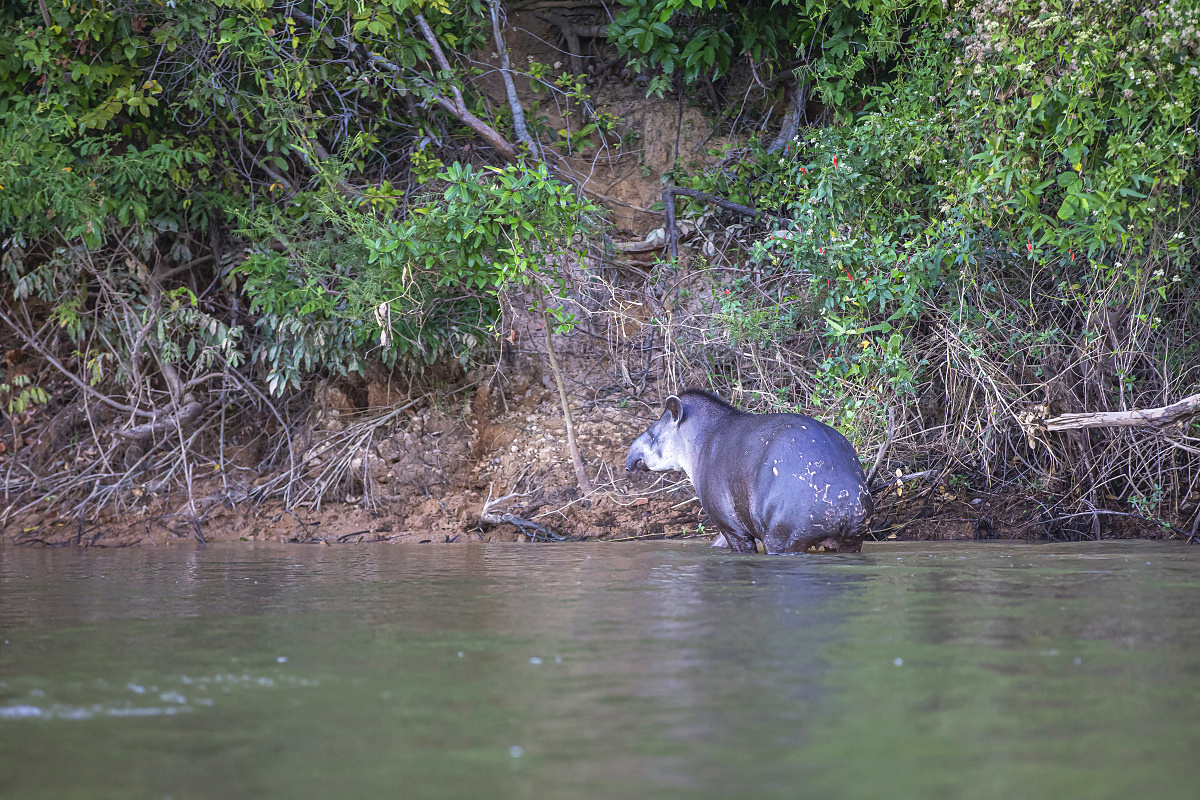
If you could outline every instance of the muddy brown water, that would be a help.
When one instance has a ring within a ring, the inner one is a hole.
[[[1195,798],[1200,784],[1200,549],[1150,541],[1061,546],[1020,544],[867,544],[862,555],[750,557],[713,553],[697,544],[625,544],[330,547],[227,546],[99,551],[0,549],[0,798],[628,798],[632,797],[995,798]]]

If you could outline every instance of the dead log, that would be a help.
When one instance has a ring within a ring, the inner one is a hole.
[[[492,485],[489,485],[489,494],[480,513],[480,525],[484,527],[503,524],[511,524],[527,532],[532,531],[531,537],[536,540],[540,538],[549,541],[562,541],[568,538],[548,527],[524,518],[505,512],[497,511],[496,506],[501,503],[514,498],[526,496],[524,494],[514,493],[492,499]]]
[[[674,197],[678,195],[693,198],[729,211],[754,218],[768,216],[786,222],[786,219],[775,214],[743,205],[709,193],[681,187],[665,187],[662,194],[666,221],[665,229],[668,246],[668,254],[673,259],[678,257],[678,233],[676,222]]]
[[[1040,424],[1048,432],[1104,427],[1137,427],[1148,426],[1160,429],[1176,423],[1185,421],[1200,414],[1200,393],[1185,398],[1171,405],[1157,408],[1114,412],[1096,412],[1063,414],[1046,420]]]

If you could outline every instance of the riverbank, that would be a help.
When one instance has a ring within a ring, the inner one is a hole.
[[[251,493],[280,476],[239,467],[194,481],[191,500],[184,491],[158,491],[147,474],[125,488],[118,510],[70,515],[47,501],[11,516],[0,534],[2,544],[21,546],[148,547],[197,542],[279,542],[305,544],[441,543],[672,539],[710,539],[715,536],[683,474],[626,473],[623,468],[626,447],[660,412],[649,391],[641,398],[594,392],[588,397],[577,383],[572,411],[581,454],[595,491],[581,498],[565,442],[561,405],[534,361],[524,359],[521,370],[485,389],[420,403],[383,425],[362,452],[349,455],[330,446],[337,438],[396,412],[353,407],[354,387],[328,387],[313,414],[312,430],[292,432],[295,439],[308,444],[299,454],[305,465],[304,478],[315,482],[338,458],[352,461],[344,492],[287,508],[278,496],[256,503]],[[899,466],[902,477],[876,494],[877,511],[868,539],[910,541],[993,539],[1073,540],[1090,537],[1078,518],[1060,519],[1033,498],[1014,491],[990,492],[973,487],[962,474],[914,473]],[[1103,538],[1177,538],[1183,534],[1142,518],[1105,516]],[[232,446],[258,447],[247,430],[229,438]],[[519,522],[490,524],[484,519],[506,514]],[[381,389],[373,386],[367,395],[378,398]]]

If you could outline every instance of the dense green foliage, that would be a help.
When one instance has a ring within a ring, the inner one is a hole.
[[[88,316],[99,285],[79,277],[97,268],[107,273],[133,315],[142,321],[162,310],[153,265],[207,264],[185,279],[191,311],[173,318],[192,333],[158,326],[159,338],[137,343],[171,360],[200,358],[193,334],[202,333],[234,360],[245,320],[228,329],[228,295],[203,291],[197,281],[245,291],[259,334],[244,340],[274,393],[314,370],[361,370],[369,353],[387,363],[426,364],[446,355],[465,357],[485,337],[497,312],[497,290],[522,280],[571,242],[589,207],[540,165],[511,164],[500,170],[442,163],[429,145],[461,134],[445,115],[421,110],[454,93],[458,76],[440,70],[413,20],[422,10],[439,41],[460,51],[483,45],[487,18],[484,3],[317,3],[318,20],[284,4],[239,0],[179,4],[86,2],[48,4],[52,25],[45,25],[34,2],[0,11],[0,230],[9,244],[3,261],[18,298],[36,294],[52,305],[77,344],[92,341],[81,354],[102,377],[106,358],[126,362],[142,357],[107,329],[106,314]],[[201,255],[217,239],[239,248]],[[93,336],[107,344],[95,354]]]
[[[807,130],[779,159],[757,152],[690,183],[731,197],[754,198],[794,220],[791,230],[760,243],[756,256],[767,269],[811,273],[824,298],[821,307],[830,341],[842,344],[830,369],[869,381],[890,376],[911,390],[918,363],[899,356],[896,329],[916,326],[928,307],[960,303],[957,286],[973,286],[980,307],[959,309],[985,328],[1010,326],[1016,318],[1000,313],[1001,293],[1034,283],[1060,306],[1116,303],[1152,290],[1149,306],[1139,311],[1152,328],[1162,323],[1155,305],[1194,290],[1194,174],[1200,57],[1200,16],[1195,9],[1144,12],[1139,4],[1062,4],[1038,14],[1038,4],[1013,2],[1002,7],[985,3],[943,26],[926,26],[891,81],[863,89],[871,100],[849,125]],[[995,264],[1012,286],[980,284],[980,264]],[[1037,316],[1038,297],[1013,297],[1026,314]],[[1179,326],[1198,325],[1197,308],[1184,306]],[[1065,334],[1049,324],[1038,326],[1041,336]],[[881,334],[875,348],[865,334]]]
[[[888,63],[924,23],[940,20],[944,13],[942,0],[762,0],[734,4],[723,0],[622,0],[625,10],[617,16],[608,33],[620,51],[638,69],[651,71],[650,93],[662,93],[677,70],[686,84],[723,77],[739,59],[748,59],[767,75],[795,72],[798,79],[815,83],[818,93],[831,109],[848,114],[861,98],[864,81],[876,81],[886,70]]]

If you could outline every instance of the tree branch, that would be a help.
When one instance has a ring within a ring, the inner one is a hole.
[[[1048,419],[1040,423],[1047,431],[1060,431],[1102,427],[1132,427],[1149,426],[1161,429],[1177,422],[1182,422],[1200,414],[1200,393],[1185,398],[1171,405],[1152,409],[1111,412],[1097,412],[1064,414]]]
[[[77,376],[56,359],[34,338],[25,334],[10,317],[0,310],[0,319],[24,341],[35,350],[61,373],[86,393],[103,403],[118,411],[152,419],[155,415],[149,412],[120,403],[97,391]]]
[[[881,445],[874,463],[870,471],[866,477],[866,484],[869,488],[887,453],[893,441],[894,431],[894,410],[889,406],[887,411],[888,421],[885,440]]]
[[[548,540],[562,541],[567,538],[552,529],[527,519],[519,517],[507,512],[498,512],[493,510],[497,504],[522,495],[512,494],[493,499],[491,485],[489,485],[489,495],[480,513],[480,525],[488,525],[511,524],[521,529],[535,531],[534,539],[539,533]]]
[[[452,68],[441,47],[439,41],[422,14],[418,12],[415,16],[423,35],[433,52],[439,66],[445,73],[452,73]],[[451,88],[456,106],[461,110],[466,111],[466,105],[460,90],[453,82]]]
[[[176,430],[196,416],[204,408],[203,404],[191,398],[176,413],[124,430],[113,431],[115,435],[125,439],[135,440],[153,437],[157,438],[170,430]]]
[[[421,85],[426,90],[433,101],[483,138],[507,160],[516,160],[518,153],[517,149],[503,136],[468,110],[458,87],[451,83],[452,98],[448,98],[438,92],[435,86],[420,76],[408,75],[409,79]],[[304,22],[314,30],[327,33],[350,52],[361,54],[373,67],[385,69],[402,76],[406,71],[380,54],[371,52],[348,36],[335,37],[313,17],[294,8],[291,15]],[[422,14],[416,14],[417,21],[425,40],[429,43],[440,68],[450,72],[450,65],[435,35]]]
[[[767,216],[786,221],[783,217],[733,202],[712,194],[696,190],[679,187],[666,187],[663,191],[663,198],[666,221],[666,233],[669,246],[669,254],[671,258],[676,258],[678,254],[678,233],[675,222],[675,211],[674,196],[680,195],[700,200],[727,210],[751,217]]]
[[[546,11],[538,14],[539,17],[557,27],[563,35],[570,60],[572,72],[577,76],[585,73],[582,61],[579,34],[577,30],[570,20],[553,11]]]
[[[495,43],[500,61],[500,69],[513,119],[513,127],[519,141],[526,145],[532,155],[540,159],[539,151],[536,143],[529,134],[522,105],[518,96],[512,76],[509,54],[503,36],[503,24],[500,17],[500,0],[489,0],[489,5]]]
[[[550,317],[544,306],[545,299],[543,294],[543,309],[542,313],[548,358],[560,398],[568,446],[582,497],[592,493],[592,487],[581,458],[576,437],[565,385],[552,342],[552,325]]]

